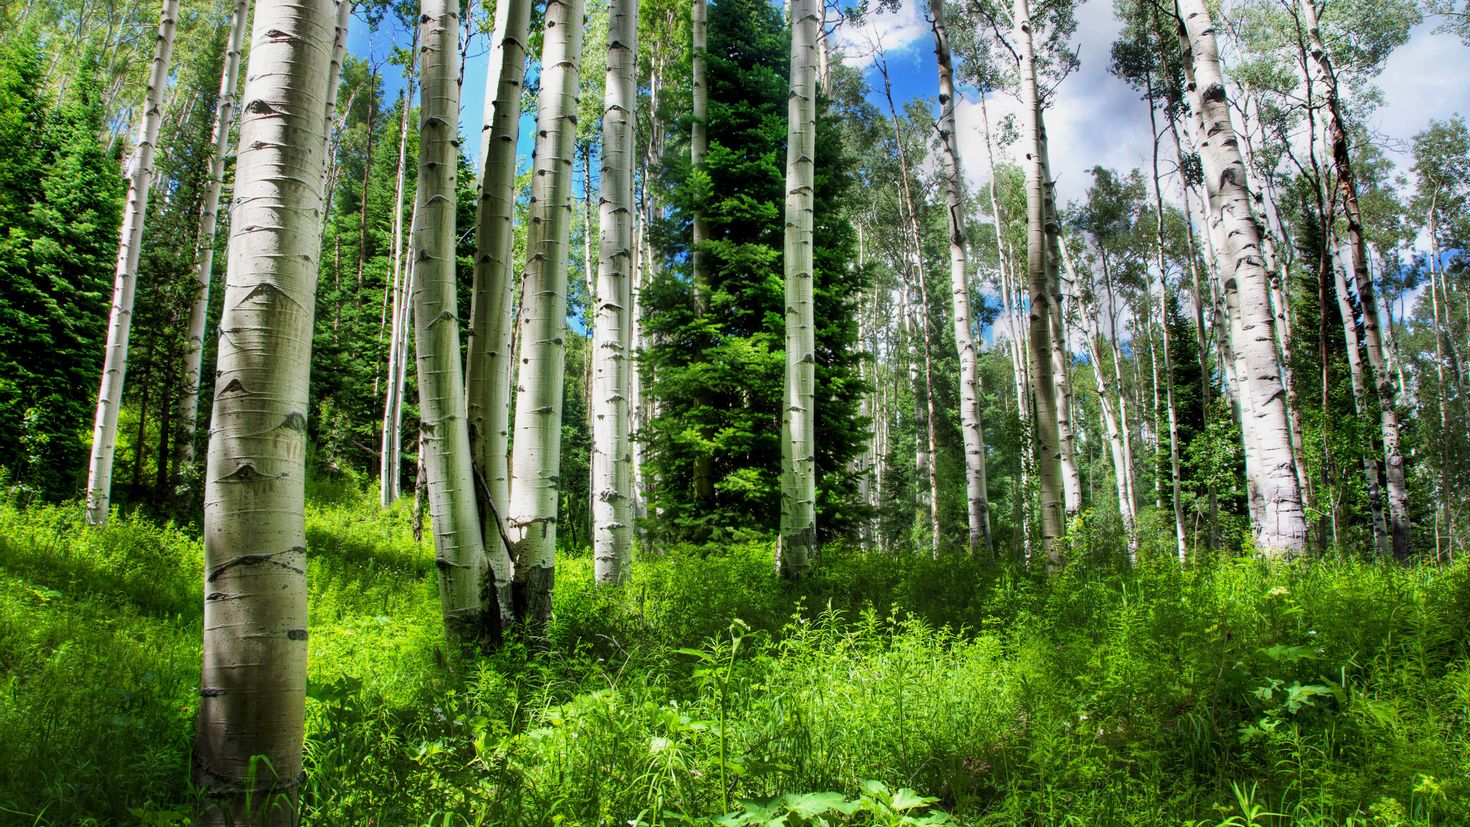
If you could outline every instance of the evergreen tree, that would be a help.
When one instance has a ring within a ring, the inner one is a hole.
[[[0,240],[0,362],[0,428],[16,437],[0,442],[0,464],[33,491],[51,498],[75,493],[87,447],[83,437],[95,392],[95,374],[106,324],[110,265],[115,253],[123,190],[118,160],[99,139],[106,127],[95,83],[84,72],[59,111],[42,90],[44,66],[34,41],[23,36],[10,39],[0,54]]]
[[[775,530],[779,520],[780,406],[784,363],[781,259],[787,84],[787,36],[778,10],[756,0],[727,0],[710,8],[708,49],[709,145],[704,176],[691,175],[686,152],[669,151],[664,176],[672,209],[659,234],[666,265],[643,293],[648,348],[642,365],[658,414],[645,427],[654,504],[666,516],[660,529],[675,537],[706,541],[719,529]],[[846,155],[829,101],[819,101],[816,169],[815,288],[818,523],[826,537],[849,533],[865,513],[850,464],[863,448],[867,423],[862,418],[856,304],[866,279],[856,260],[856,234],[845,208],[853,193],[853,160]],[[697,315],[689,268],[690,226],[695,205],[701,206],[710,228],[705,257],[709,276],[708,311]],[[693,496],[694,462],[703,455],[712,461],[715,496],[713,507],[698,504]]]

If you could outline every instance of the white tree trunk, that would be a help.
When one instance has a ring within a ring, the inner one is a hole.
[[[930,551],[936,558],[939,554],[942,535],[938,509],[939,496],[936,457],[937,448],[933,372],[933,356],[930,308],[921,230],[911,184],[912,175],[900,122],[893,99],[886,58],[880,55],[876,64],[882,78],[894,134],[900,177],[901,204],[900,211],[904,218],[907,235],[904,256],[912,255],[912,268],[917,284],[909,282],[905,266],[902,286],[903,320],[910,328],[913,347],[910,364],[916,426],[922,417],[926,441],[920,442],[920,434],[915,434],[916,475],[927,481],[927,493],[916,479],[918,518],[927,523]],[[922,389],[918,382],[917,366],[922,355],[924,376]],[[920,390],[924,393],[924,406],[920,405]]]
[[[421,441],[435,544],[441,606],[447,634],[464,642],[498,630],[497,600],[488,571],[478,513],[465,409],[456,290],[456,197],[459,97],[458,59],[459,0],[422,0],[420,20],[419,55],[421,80],[420,143],[415,208],[412,272]]]
[[[140,252],[154,167],[154,157],[163,116],[163,95],[167,82],[179,7],[179,0],[163,0],[136,149],[132,159],[115,272],[115,280],[104,364],[95,414],[87,494],[87,521],[94,526],[104,526],[108,518],[112,472],[116,445],[118,420],[123,399],[128,357],[128,349]]]
[[[1247,473],[1263,506],[1254,530],[1257,549],[1261,554],[1294,556],[1306,550],[1307,530],[1301,490],[1295,471],[1291,436],[1278,356],[1275,349],[1269,289],[1262,259],[1259,225],[1251,212],[1250,195],[1245,186],[1245,171],[1230,114],[1212,23],[1203,0],[1179,0],[1189,49],[1185,62],[1193,69],[1189,85],[1191,103],[1201,112],[1205,125],[1200,148],[1211,209],[1211,218],[1226,246],[1218,251],[1226,304],[1231,313],[1232,339],[1242,370],[1237,378],[1247,419],[1242,428],[1245,437]]]
[[[691,90],[690,165],[695,174],[703,175],[708,147],[707,132],[708,116],[707,57],[707,0],[693,0],[691,11]],[[702,203],[696,201],[692,216],[690,260],[694,313],[700,317],[708,310],[709,286],[705,247],[709,240],[709,230]],[[713,458],[701,450],[693,459],[693,483],[695,500],[712,504],[714,497]],[[713,404],[706,393],[700,390],[700,404]],[[701,362],[707,358],[701,353],[696,353],[693,357]],[[702,438],[709,441],[714,435],[703,432]]]
[[[594,302],[596,315],[592,346],[594,377],[592,387],[593,444],[592,448],[593,540],[596,581],[617,584],[627,579],[632,547],[632,488],[629,399],[633,262],[634,164],[636,156],[634,128],[638,26],[638,0],[613,0],[609,8],[601,180],[599,265]]]
[[[797,579],[809,566],[810,555],[816,549],[815,398],[815,347],[813,246],[815,189],[814,165],[817,99],[815,54],[820,17],[815,0],[791,0],[791,24],[792,31],[788,115],[784,252],[785,276],[785,374],[782,413],[782,513],[777,565],[782,577]]]
[[[531,9],[531,0],[501,0],[496,6],[494,37],[485,87],[487,104],[482,134],[482,170],[476,214],[477,229],[466,374],[466,404],[478,496],[482,505],[484,545],[496,585],[503,626],[514,620],[510,599],[512,567],[505,517],[510,503],[509,427],[512,398],[512,310],[515,299],[513,263],[515,183],[522,94],[526,65],[526,47]]]
[[[519,316],[520,353],[507,532],[512,542],[514,569],[513,599],[518,617],[537,628],[549,620],[554,575],[560,478],[560,447],[564,375],[567,260],[571,214],[571,183],[584,26],[582,0],[548,0],[545,16],[541,82],[526,271],[523,286],[524,303]]]
[[[235,0],[227,42],[227,49],[222,73],[213,132],[210,181],[201,208],[200,228],[196,244],[195,293],[191,302],[188,335],[184,358],[184,368],[178,404],[181,430],[177,454],[181,470],[195,461],[195,433],[198,411],[198,399],[214,256],[218,211],[230,134],[234,118],[237,86],[250,0]]]
[[[381,505],[386,508],[396,501],[400,494],[401,461],[402,367],[406,360],[409,296],[407,268],[403,266],[405,237],[403,219],[406,185],[407,151],[416,62],[410,61],[402,100],[394,215],[391,223],[392,269],[392,318],[380,456],[380,483]],[[415,52],[417,48],[418,31],[416,27],[414,38]]]
[[[1030,365],[1032,376],[1032,421],[1041,499],[1041,526],[1044,551],[1051,566],[1061,563],[1059,543],[1064,529],[1061,461],[1057,420],[1058,406],[1050,349],[1052,292],[1048,283],[1044,161],[1042,113],[1036,70],[1029,0],[1015,0],[1013,17],[1020,63],[1020,79],[1028,223],[1028,250],[1027,261],[1030,301]]]
[[[941,142],[940,164],[945,187],[949,241],[953,325],[960,370],[960,410],[965,456],[969,552],[974,556],[984,550],[987,555],[993,555],[985,460],[985,446],[978,390],[977,348],[972,330],[973,320],[970,305],[962,182],[960,176],[959,146],[955,116],[956,100],[949,36],[943,18],[943,0],[930,0],[929,7],[938,70],[940,115],[938,123]]]
[[[196,783],[205,789],[205,824],[295,824],[295,796],[301,777],[307,667],[307,613],[305,491],[309,367],[323,197],[320,188],[326,141],[323,118],[333,19],[328,5],[258,0],[243,104],[227,278],[204,496],[205,580],[201,695],[194,763]]]
[[[1368,265],[1368,253],[1361,220],[1356,179],[1350,155],[1346,127],[1342,121],[1336,77],[1330,55],[1320,33],[1315,6],[1312,0],[1300,1],[1325,104],[1327,138],[1332,151],[1338,187],[1345,218],[1343,261],[1350,268],[1363,312],[1364,344],[1377,404],[1385,457],[1388,501],[1388,520],[1393,555],[1405,560],[1412,551],[1408,496],[1393,380],[1383,339],[1376,292]],[[1374,503],[1374,516],[1381,520],[1383,515],[1381,503]],[[1377,470],[1375,461],[1370,483],[1376,488]],[[1351,317],[1345,314],[1345,329]],[[1359,414],[1367,415],[1366,406]]]

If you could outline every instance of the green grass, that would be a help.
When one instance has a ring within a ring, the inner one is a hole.
[[[1105,562],[1106,551],[1089,548],[1050,578],[1014,567],[828,549],[806,582],[790,586],[773,577],[768,545],[673,550],[638,560],[632,584],[617,592],[594,587],[590,558],[562,560],[549,642],[533,651],[518,641],[478,658],[445,652],[429,547],[413,541],[405,506],[381,513],[351,482],[315,487],[309,508],[311,652],[304,821],[314,824],[589,825],[734,823],[837,824],[1258,824],[1470,824],[1470,568],[1402,568],[1337,559],[1277,567],[1225,558],[1182,573],[1163,558],[1130,572]],[[84,526],[79,507],[0,504],[0,824],[181,823],[190,809],[189,763],[199,664],[202,547],[196,532],[124,515],[100,533]]]

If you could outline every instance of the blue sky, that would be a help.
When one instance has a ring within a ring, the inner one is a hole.
[[[1047,117],[1059,193],[1064,201],[1082,197],[1090,177],[1085,171],[1098,164],[1121,170],[1147,166],[1151,149],[1147,113],[1136,92],[1107,73],[1108,53],[1119,29],[1110,0],[1088,0],[1077,11],[1081,68],[1064,82]],[[1434,34],[1435,20],[1418,25],[1408,43],[1393,53],[1377,83],[1384,90],[1384,103],[1374,114],[1371,125],[1388,151],[1401,162],[1406,158],[1410,138],[1432,119],[1445,119],[1470,107],[1470,49],[1450,34]],[[848,62],[866,66],[869,41],[880,37],[887,52],[898,105],[916,97],[932,97],[937,91],[931,33],[922,8],[912,0],[903,0],[895,13],[872,16],[864,30],[838,31],[835,42],[849,55]],[[479,127],[483,110],[488,41],[477,35],[467,62],[460,123],[468,157],[478,166]],[[974,90],[963,90],[958,111],[962,161],[971,184],[982,184],[982,148]],[[357,19],[348,38],[351,53],[368,60],[385,61],[393,44],[408,45],[411,35],[388,21],[375,33]],[[1016,101],[1006,94],[994,94],[989,102],[992,121],[1016,110]],[[404,84],[400,71],[390,65],[384,75],[387,96],[395,98]],[[528,161],[533,130],[529,116],[523,123],[521,148],[523,167]],[[870,86],[879,87],[876,72],[868,71]]]

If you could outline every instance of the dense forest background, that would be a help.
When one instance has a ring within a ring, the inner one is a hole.
[[[484,305],[494,86],[471,88],[506,51],[505,1],[324,3],[340,16],[328,90],[319,204],[310,208],[315,303],[309,338],[281,352],[309,361],[306,409],[275,425],[302,473],[239,465],[237,481],[289,479],[299,488],[287,552],[259,552],[248,508],[219,517],[218,400],[245,393],[218,356],[247,340],[226,294],[243,283],[242,169],[253,49],[272,40],[278,4],[177,0],[139,5],[79,0],[0,1],[0,434],[0,765],[23,768],[0,788],[0,823],[185,823],[223,798],[266,794],[276,823],[775,824],[1110,823],[1430,825],[1470,819],[1470,567],[1470,128],[1461,114],[1380,128],[1418,89],[1382,84],[1388,61],[1432,37],[1460,49],[1446,76],[1470,65],[1470,8],[1455,0],[1115,1],[1106,72],[1139,100],[1127,128],[1146,137],[1131,167],[1076,157],[1070,105],[1103,108],[1079,80],[1081,44],[1095,38],[1073,2],[638,2],[630,112],[613,105],[625,0],[521,4],[530,18],[508,175],[507,338],[506,433],[488,450],[470,399],[471,493],[447,506],[440,365],[474,358]],[[216,652],[237,653],[305,709],[282,732],[290,778],[211,776],[210,680]],[[205,605],[239,595],[215,579],[265,561],[289,574],[300,614],[276,634],[311,660],[225,647]],[[535,472],[555,498],[548,512],[513,520],[478,452],[555,458]],[[477,542],[471,601],[492,620],[464,626],[451,609],[456,539]],[[119,329],[127,360],[99,501],[97,453]],[[446,311],[419,321],[435,231],[448,238]],[[800,473],[811,464],[812,558],[791,563]],[[516,425],[536,392],[559,398],[545,442]],[[143,226],[128,302],[119,301],[131,218]],[[796,360],[792,335],[804,300],[812,312],[810,358]],[[621,346],[596,337],[611,305],[627,313]],[[550,113],[575,131],[556,172]],[[613,449],[629,468],[615,489],[598,473]],[[447,351],[424,332],[444,319],[460,325]],[[454,85],[458,130],[431,110]],[[809,458],[793,428],[793,410],[813,418]],[[550,342],[563,372],[525,367]],[[608,395],[601,376],[625,358],[627,382]],[[550,549],[534,561],[524,538],[550,528]],[[608,272],[628,278],[627,306],[606,290]],[[1104,134],[1126,118],[1106,110],[1086,126]],[[610,524],[625,531],[634,552],[608,550]],[[609,449],[602,427],[618,419],[627,445]],[[429,46],[437,8],[455,29]],[[571,80],[566,112],[545,92]],[[553,336],[526,325],[551,307]],[[607,518],[612,500],[627,500],[627,524]],[[811,277],[792,270],[805,236]],[[152,192],[136,211],[139,169]]]

